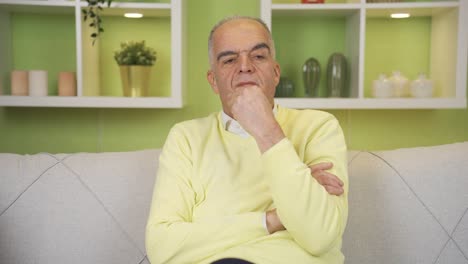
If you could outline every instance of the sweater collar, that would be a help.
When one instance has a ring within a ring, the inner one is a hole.
[[[221,121],[222,119],[224,129],[229,132],[233,133],[240,136],[244,138],[246,138],[250,136],[247,131],[245,131],[239,123],[234,119],[228,115],[223,111],[221,111]],[[275,104],[272,111],[273,111],[274,116],[276,117],[277,111],[277,105]]]

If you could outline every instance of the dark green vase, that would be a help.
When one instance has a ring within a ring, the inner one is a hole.
[[[294,83],[289,79],[285,77],[280,77],[280,80],[276,88],[275,95],[275,97],[293,97],[294,95]]]
[[[349,97],[348,72],[347,60],[343,54],[339,53],[333,53],[330,57],[328,61],[327,70],[327,91],[328,97]]]
[[[319,62],[314,58],[309,58],[304,64],[302,70],[303,74],[303,78],[305,93],[306,97],[319,97],[319,91],[318,86],[319,84],[321,71]]]

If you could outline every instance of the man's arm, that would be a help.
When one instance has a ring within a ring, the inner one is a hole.
[[[344,231],[347,217],[347,193],[340,196],[329,195],[325,189],[314,178],[310,177],[310,170],[299,158],[289,139],[284,139],[267,151],[262,157],[264,171],[267,176],[273,199],[277,209],[276,213],[281,222],[300,245],[314,255],[320,255],[326,252],[339,241]],[[316,143],[310,144],[310,152],[315,152],[311,155],[318,158],[314,162],[332,161],[335,165],[331,172],[339,176],[346,186],[347,185],[346,158],[346,150],[338,124],[336,120],[329,120],[323,129],[327,135],[322,138],[315,138]],[[281,161],[281,166],[277,165]]]
[[[233,115],[239,122],[255,139],[262,154],[262,164],[277,210],[268,214],[273,217],[278,216],[280,221],[297,242],[313,255],[322,255],[340,241],[346,224],[347,214],[347,194],[339,196],[329,195],[316,179],[310,176],[310,169],[304,162],[311,165],[323,162],[331,162],[335,165],[329,172],[339,177],[347,189],[346,147],[341,129],[336,119],[330,117],[308,142],[306,153],[308,157],[314,157],[309,161],[302,161],[297,154],[292,144],[286,137],[271,113],[272,106],[258,87],[250,87],[246,89],[239,89],[233,99]],[[269,221],[276,224],[278,221]]]
[[[309,166],[312,176],[322,185],[329,194],[339,196],[344,193],[344,184],[337,176],[326,171],[332,168],[333,164],[329,162],[324,162]],[[267,229],[270,234],[280,231],[285,230],[285,228],[278,216],[275,208],[266,212],[266,223]]]
[[[176,129],[172,129],[161,154],[157,178],[146,231],[146,247],[150,263],[191,263],[198,262],[205,258],[239,244],[268,234],[263,225],[263,212],[254,212],[236,215],[215,217],[193,221],[192,216],[192,211],[196,203],[196,195],[191,181],[192,163],[189,145]]]

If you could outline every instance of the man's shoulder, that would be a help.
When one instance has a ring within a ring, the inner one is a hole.
[[[312,109],[294,109],[278,106],[278,111],[279,117],[283,122],[290,123],[290,122],[295,123],[311,122],[311,124],[322,124],[327,122],[331,120],[336,120],[335,116],[332,114],[324,111]]]
[[[177,123],[172,127],[171,132],[173,132],[185,134],[204,134],[204,132],[213,127],[217,125],[219,112],[215,112],[208,115],[208,116],[187,120]]]

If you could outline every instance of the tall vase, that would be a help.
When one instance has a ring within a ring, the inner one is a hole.
[[[333,53],[330,57],[328,61],[327,70],[327,87],[328,97],[349,97],[348,72],[347,61],[344,55],[340,53]]]
[[[320,79],[320,75],[321,71],[319,62],[314,58],[309,58],[304,64],[302,69],[303,75],[303,80],[304,84],[305,94],[308,97],[318,97],[319,95],[319,91],[318,87]]]
[[[139,97],[148,95],[148,89],[150,77],[151,67],[153,66],[131,65],[120,66],[120,71],[123,89],[124,96],[131,97]]]

